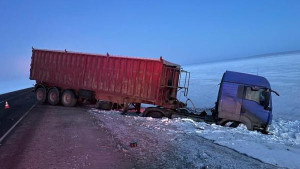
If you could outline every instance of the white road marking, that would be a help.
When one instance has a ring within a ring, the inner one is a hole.
[[[0,143],[4,140],[9,133],[20,123],[22,119],[26,117],[29,112],[34,108],[35,105],[36,107],[36,104],[35,104],[20,118],[5,134],[0,138]]]

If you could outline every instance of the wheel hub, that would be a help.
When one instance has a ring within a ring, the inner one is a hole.
[[[42,100],[43,96],[43,92],[42,91],[38,91],[37,94],[37,98],[38,100]]]
[[[56,94],[52,92],[50,95],[50,97],[51,101],[55,101],[56,99]]]

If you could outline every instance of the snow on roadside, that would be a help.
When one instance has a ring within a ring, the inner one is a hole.
[[[189,119],[174,119],[173,123],[182,130],[188,133],[196,133],[205,138],[212,140],[216,143],[236,150],[247,155],[261,160],[265,162],[283,167],[294,168],[300,168],[300,162],[300,121],[293,121],[281,120],[273,121],[273,123],[270,127],[270,131],[274,135],[265,135],[260,133],[256,131],[249,131],[244,127],[240,126],[236,128],[224,127],[213,124],[207,124],[203,122],[195,122]]]
[[[181,165],[180,169],[181,168],[186,165],[187,166],[201,166],[196,168],[201,168],[202,164],[198,162],[194,163],[197,165],[187,163],[182,159],[178,158],[171,150],[173,149],[168,140],[172,136],[166,137],[166,135],[172,135],[175,130],[170,128],[166,129],[164,125],[161,124],[165,123],[159,119],[145,118],[134,116],[126,116],[120,115],[120,112],[116,111],[106,111],[93,109],[89,111],[94,117],[102,121],[98,125],[103,125],[110,130],[110,131],[119,142],[118,148],[124,152],[131,152],[136,159],[137,163],[137,168],[178,168],[178,165]],[[137,142],[137,147],[134,148],[130,148],[129,145],[132,141]],[[193,168],[195,167],[187,167],[189,168]]]
[[[218,150],[218,152],[213,153],[207,149],[207,150],[204,149],[206,142],[201,141],[201,137],[211,140],[215,143],[235,150],[241,153],[271,164],[282,167],[295,168],[299,168],[300,164],[300,144],[299,140],[300,131],[299,127],[300,121],[294,121],[280,120],[274,121],[270,129],[273,135],[265,135],[255,131],[248,131],[245,127],[241,126],[236,128],[224,127],[213,124],[212,125],[201,122],[196,122],[190,119],[159,119],[145,118],[133,116],[121,116],[119,112],[92,110],[91,112],[106,119],[105,123],[118,132],[124,132],[122,133],[116,133],[120,138],[126,142],[130,142],[128,135],[131,136],[138,134],[142,135],[146,132],[151,132],[154,137],[161,137],[162,142],[172,142],[178,150],[179,157],[174,156],[171,158],[178,158],[194,166],[200,167],[207,164],[224,163],[221,159],[232,160],[229,164],[231,165],[235,165],[236,159],[232,159],[232,157],[227,157],[226,152],[222,154],[223,150]],[[151,138],[147,138],[140,142],[150,142],[144,146],[146,146],[142,152],[146,150],[151,143],[156,141]],[[133,131],[125,130],[124,125],[117,125],[117,123],[128,123],[125,125],[134,127],[132,128],[139,126],[138,129],[129,129]],[[154,147],[157,149],[162,149],[170,144],[159,147]],[[251,169],[248,165],[254,162],[249,163],[244,165]],[[169,164],[169,166],[175,166],[175,164]],[[232,166],[232,168],[238,168],[238,166]],[[149,137],[144,134],[144,138]],[[169,140],[165,140],[168,138],[172,138]],[[239,156],[236,158],[244,158]],[[214,164],[218,165],[222,166],[222,164]],[[151,152],[155,154],[157,152]],[[249,159],[244,160],[248,161]]]

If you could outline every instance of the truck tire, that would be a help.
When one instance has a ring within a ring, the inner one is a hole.
[[[235,121],[231,123],[229,127],[235,128],[239,126],[240,123]]]
[[[39,87],[35,92],[37,101],[40,103],[45,103],[46,102],[47,94],[46,89],[43,87]]]
[[[153,107],[154,108],[148,108],[144,111],[143,116],[145,117],[160,118],[164,117],[164,115],[161,109]]]
[[[57,105],[59,103],[60,99],[60,94],[58,89],[56,88],[51,88],[48,92],[48,102],[52,105]]]
[[[254,129],[252,122],[246,117],[242,117],[241,120],[242,124],[246,125],[246,126],[248,130],[253,131]]]
[[[61,102],[64,106],[68,107],[72,107],[76,105],[77,101],[77,99],[74,93],[72,92],[74,91],[69,90],[65,90],[62,95]]]

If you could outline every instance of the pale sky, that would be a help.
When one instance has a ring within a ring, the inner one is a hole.
[[[9,0],[0,2],[0,60],[0,81],[5,81],[19,77],[28,78],[30,65],[31,47],[49,49],[76,51],[94,53],[104,53],[108,52],[112,55],[119,55],[156,58],[160,56],[167,60],[181,65],[196,64],[212,61],[244,57],[273,52],[300,50],[300,1],[284,0],[259,0],[255,1],[251,0],[196,1],[169,1],[163,0],[151,1],[147,0],[109,1],[26,1]]]

